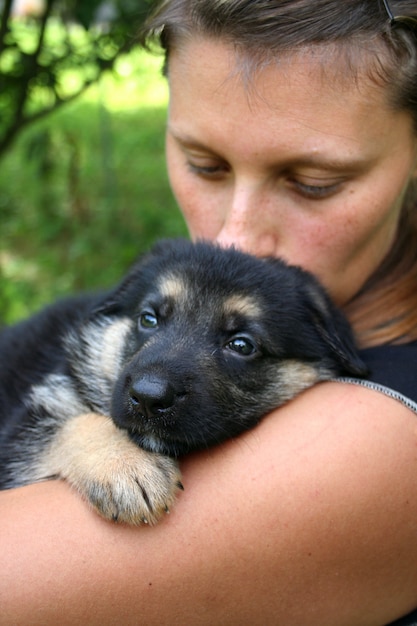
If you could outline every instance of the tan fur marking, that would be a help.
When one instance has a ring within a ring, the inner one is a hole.
[[[183,279],[178,276],[172,275],[163,276],[159,282],[158,288],[163,297],[173,299],[178,302],[187,296],[187,289]]]
[[[121,356],[125,343],[126,337],[132,329],[132,321],[126,318],[116,321],[105,329],[103,339],[103,351],[101,357],[101,368],[104,375],[111,379],[115,377],[115,367],[118,366],[120,370]]]
[[[276,383],[281,394],[284,402],[292,398],[304,390],[312,386],[322,379],[320,371],[314,366],[295,360],[287,360],[282,363]]]
[[[58,476],[66,480],[84,496],[104,518],[132,524],[155,523],[172,505],[179,488],[180,475],[177,463],[170,458],[144,451],[131,442],[126,433],[116,427],[110,418],[93,413],[78,416],[67,421],[56,435],[36,470],[39,479],[49,476]]]
[[[259,305],[255,299],[248,296],[240,295],[233,295],[226,299],[223,306],[226,315],[243,315],[248,317],[257,318],[261,317],[262,313],[262,309]]]

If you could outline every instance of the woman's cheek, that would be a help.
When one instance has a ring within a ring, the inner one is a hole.
[[[182,213],[186,221],[190,235],[194,239],[202,238],[211,240],[215,239],[221,229],[222,225],[221,202],[217,202],[214,193],[209,193],[207,189],[196,181],[191,173],[183,173],[176,175],[175,171],[170,174],[170,178],[172,189]]]
[[[199,238],[214,240],[221,229],[221,221],[214,207],[209,206],[201,197],[197,195],[190,189],[189,194],[184,194],[181,198],[177,197],[180,207],[186,221],[191,238],[195,240]]]

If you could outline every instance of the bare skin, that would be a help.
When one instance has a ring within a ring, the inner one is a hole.
[[[1,493],[0,621],[8,625],[101,625],[172,624],[184,625],[381,626],[417,607],[417,417],[402,405],[374,391],[337,383],[326,383],[313,388],[266,418],[256,429],[227,444],[182,460],[184,491],[170,515],[157,527],[130,528],[104,522],[63,482],[52,482]],[[318,273],[340,303],[348,300],[387,253],[397,226],[401,196],[415,169],[415,141],[408,116],[388,109],[381,91],[365,80],[359,90],[344,88],[341,101],[332,79],[323,82],[323,74],[295,57],[293,66],[268,68],[258,79],[254,96],[249,98],[238,79],[226,80],[235,66],[228,46],[198,41],[199,47],[173,57],[170,69],[171,100],[167,146],[171,181],[194,238],[203,236],[255,252],[279,254]]]
[[[385,91],[364,75],[358,87],[332,63],[323,71],[320,60],[304,55],[293,57],[258,73],[249,88],[236,73],[236,60],[233,48],[210,40],[194,39],[173,53],[169,66],[170,100],[167,139],[167,156],[171,185],[182,209],[193,238],[215,239],[225,245],[235,244],[254,254],[280,256],[317,274],[339,304],[343,304],[359,290],[365,280],[379,265],[390,249],[397,227],[403,193],[415,171],[417,151],[411,115],[390,109]]]
[[[380,626],[417,605],[417,484],[417,430],[415,416],[395,402],[371,391],[347,385],[325,384],[310,390],[265,420],[259,427],[234,442],[183,461],[185,491],[169,517],[159,527],[134,529],[101,521],[64,483],[46,483],[0,494],[2,513],[0,583],[1,623],[26,625],[69,624],[257,624],[327,626]]]

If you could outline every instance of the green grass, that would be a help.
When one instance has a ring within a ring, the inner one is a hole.
[[[119,61],[116,73],[108,74],[79,100],[61,109],[25,131],[0,164],[0,321],[10,323],[27,315],[49,301],[72,292],[109,286],[117,282],[133,259],[159,237],[186,235],[186,229],[169,188],[165,169],[164,134],[167,99],[166,84],[159,71],[161,60],[138,51]]]

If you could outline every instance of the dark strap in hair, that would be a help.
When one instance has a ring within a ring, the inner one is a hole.
[[[382,0],[385,9],[389,18],[391,26],[402,26],[402,25],[406,26],[413,31],[413,32],[417,37],[417,17],[407,16],[402,15],[396,16],[393,13],[390,7],[388,0]]]
[[[394,16],[388,2],[388,0],[382,0],[384,6],[390,20],[391,25],[394,21]]]

